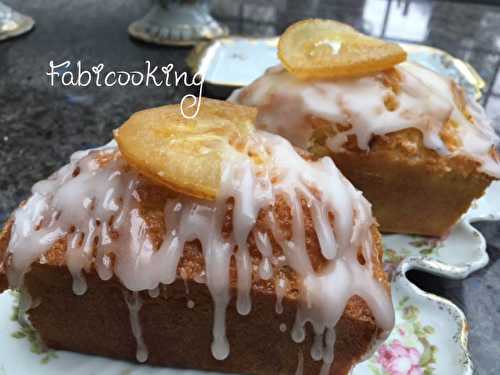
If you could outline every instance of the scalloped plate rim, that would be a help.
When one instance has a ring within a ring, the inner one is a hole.
[[[417,295],[425,298],[435,303],[443,305],[448,307],[449,311],[453,311],[457,316],[460,326],[458,330],[461,338],[457,341],[461,344],[459,346],[465,359],[463,371],[462,375],[472,375],[474,371],[474,367],[470,352],[468,348],[469,327],[465,313],[455,304],[446,298],[424,291],[410,281],[406,276],[407,272],[414,269],[419,269],[415,262],[413,256],[405,259],[401,262],[392,278],[392,282],[395,282],[399,278],[403,280],[412,291]]]

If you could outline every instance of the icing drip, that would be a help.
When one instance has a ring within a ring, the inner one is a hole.
[[[471,123],[459,108],[454,97],[452,80],[414,63],[402,63],[394,68],[401,77],[399,92],[393,92],[391,88],[383,84],[383,73],[353,79],[333,80],[313,80],[303,81],[294,77],[279,66],[270,69],[261,77],[245,88],[234,92],[228,100],[241,104],[258,107],[257,125],[261,128],[283,136],[299,147],[307,148],[314,130],[308,118],[313,117],[324,120],[331,124],[351,125],[351,127],[329,136],[325,145],[332,151],[341,151],[349,135],[355,135],[358,147],[363,150],[368,150],[370,139],[375,135],[382,135],[408,128],[417,128],[422,132],[424,145],[444,156],[464,154],[479,162],[481,171],[494,177],[500,178],[500,162],[494,159],[491,152],[498,141],[498,137],[480,105],[467,97],[467,109],[474,119],[475,123]],[[451,152],[439,135],[443,126],[450,119],[456,126],[462,145],[456,150]],[[389,108],[384,101],[388,98],[394,99],[395,106]]]
[[[18,310],[17,319],[20,325],[24,327],[32,327],[31,323],[27,317],[27,313],[34,305],[32,298],[28,291],[24,287],[19,290],[19,295]]]
[[[283,298],[286,293],[287,287],[287,283],[285,278],[279,278],[275,285],[276,302],[275,309],[276,313],[278,314],[282,314],[283,312],[283,303],[282,305]]]
[[[198,274],[194,276],[194,281],[200,284],[202,284],[206,283],[206,275],[204,271],[203,271]]]
[[[189,295],[190,291],[189,290],[189,286],[187,278],[187,276],[184,271],[183,269],[181,272],[181,276],[184,282],[185,292],[186,298],[189,299]]]
[[[146,222],[140,214],[140,197],[137,190],[141,177],[126,165],[113,144],[99,150],[74,154],[70,163],[48,179],[35,185],[30,199],[14,213],[14,221],[8,251],[11,255],[9,271],[11,286],[21,286],[24,273],[59,240],[67,239],[66,261],[77,286],[74,292],[83,292],[79,286],[84,274],[94,264],[99,275],[104,281],[115,275],[132,294],[127,300],[131,313],[131,325],[138,343],[138,360],[146,360],[147,352],[142,342],[138,316],[141,302],[137,292],[148,291],[154,298],[159,286],[171,284],[178,279],[178,266],[185,244],[197,240],[201,243],[205,270],[194,278],[207,285],[213,300],[214,309],[212,355],[221,361],[229,355],[230,349],[226,333],[226,312],[230,299],[230,258],[235,257],[237,280],[237,311],[244,315],[251,311],[252,263],[248,247],[248,239],[252,232],[263,259],[258,271],[260,279],[271,279],[274,267],[287,266],[294,270],[300,283],[300,301],[295,323],[291,333],[294,340],[299,342],[305,339],[304,325],[309,321],[322,344],[315,346],[313,357],[329,365],[333,359],[334,328],[351,296],[358,295],[366,301],[380,330],[388,332],[392,329],[394,316],[391,301],[382,284],[373,277],[371,227],[373,223],[369,204],[337,170],[331,159],[325,158],[314,162],[303,159],[285,139],[259,130],[252,138],[249,147],[265,151],[267,159],[262,163],[253,163],[246,154],[235,153],[223,166],[220,191],[215,201],[209,202],[183,196],[168,199],[164,207],[165,237],[157,250],[148,236]],[[269,210],[267,220],[274,238],[284,253],[274,257],[268,234],[253,232],[259,212],[275,203],[282,196],[290,206],[292,223],[291,238],[285,238],[273,210]],[[307,252],[303,204],[310,208],[313,223],[326,263],[320,272],[315,272]],[[228,203],[233,199],[232,233],[223,235],[222,227]],[[277,312],[287,288],[286,282],[277,281]],[[364,253],[366,262],[361,265],[357,259],[357,251]]]
[[[330,374],[330,369],[334,359],[334,349],[336,337],[336,332],[332,329],[328,328],[324,333],[323,337],[324,343],[322,350],[322,355],[323,363],[322,367],[320,371],[320,375],[326,375]]]
[[[148,294],[151,298],[155,298],[159,297],[160,293],[160,289],[161,288],[157,287],[156,288],[148,290]]]
[[[272,260],[271,262],[272,254],[272,247],[267,233],[263,232],[256,232],[255,239],[257,247],[262,256],[262,259],[259,265],[259,277],[264,280],[269,280],[273,275]]]
[[[303,375],[303,373],[304,359],[302,350],[299,350],[298,355],[297,369],[296,370],[295,375]]]
[[[285,323],[281,323],[279,327],[280,331],[282,332],[286,332],[287,328],[286,324]]]
[[[181,277],[183,278],[184,282],[185,289],[185,293],[187,301],[186,306],[191,309],[195,307],[195,302],[189,298],[190,290],[189,291],[189,286],[187,278],[187,276],[184,271],[185,270],[181,270]]]
[[[142,331],[139,314],[142,306],[142,301],[140,297],[138,292],[134,292],[130,293],[124,291],[124,295],[125,301],[128,307],[130,316],[130,322],[133,335],[136,341],[137,348],[136,353],[136,357],[137,361],[143,363],[147,361],[149,354],[143,338]]]

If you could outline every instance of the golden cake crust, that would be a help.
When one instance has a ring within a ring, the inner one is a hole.
[[[370,151],[359,150],[354,136],[350,137],[343,150],[339,152],[332,152],[323,145],[324,139],[317,132],[310,150],[316,155],[330,155],[340,170],[364,195],[372,204],[373,212],[383,232],[408,233],[435,236],[444,236],[455,222],[467,211],[472,201],[482,196],[485,190],[494,178],[477,170],[480,163],[464,155],[445,157],[425,147],[422,134],[418,129],[411,128],[380,136],[374,136],[370,143]],[[496,151],[492,150],[492,155],[496,157]]]

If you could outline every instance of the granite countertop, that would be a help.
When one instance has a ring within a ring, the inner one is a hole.
[[[0,225],[21,200],[28,195],[31,185],[64,164],[73,151],[102,144],[111,138],[111,131],[139,109],[178,101],[192,89],[184,87],[118,87],[108,88],[92,86],[83,88],[51,87],[45,73],[49,70],[49,61],[80,61],[87,66],[103,63],[111,70],[142,70],[146,59],[154,65],[173,63],[178,71],[186,70],[185,59],[189,49],[157,47],[131,40],[126,33],[128,24],[143,15],[149,6],[149,1],[119,0],[100,1],[92,0],[69,1],[63,0],[41,1],[3,0],[9,5],[36,18],[36,28],[31,34],[0,44]],[[214,9],[215,14],[227,24],[233,33],[249,35],[277,35],[291,22],[304,18],[318,16],[343,20],[374,35],[394,40],[422,43],[444,49],[471,63],[488,83],[484,103],[490,116],[500,125],[500,23],[500,6],[434,1],[405,1],[361,0],[323,1],[281,0],[269,1],[217,0]],[[464,310],[470,323],[470,346],[477,375],[497,375],[500,371],[500,223],[478,224],[487,239],[490,264],[463,281],[448,280],[413,271],[408,275],[421,288],[448,298]]]

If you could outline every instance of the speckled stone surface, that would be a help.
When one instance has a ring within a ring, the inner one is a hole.
[[[111,131],[139,109],[178,101],[191,89],[184,87],[175,88],[157,87],[121,87],[107,88],[91,86],[84,88],[50,87],[47,75],[49,61],[80,60],[86,66],[102,63],[110,70],[142,70],[147,59],[154,65],[173,63],[178,71],[186,70],[185,59],[188,49],[155,47],[131,40],[126,32],[128,24],[143,15],[149,6],[149,1],[126,0],[32,1],[3,0],[9,5],[36,18],[36,28],[31,34],[0,44],[0,224],[15,206],[28,195],[31,185],[65,163],[72,151],[102,144],[111,139]],[[500,64],[500,7],[465,3],[418,1],[413,2],[372,0],[360,1],[260,1],[215,0],[215,14],[226,22],[234,33],[250,35],[276,35],[294,20],[316,16],[335,18],[349,23],[374,35],[399,40],[423,43],[445,49],[473,64],[488,83],[485,105],[490,116],[500,123],[500,79],[497,75]],[[470,323],[470,347],[478,375],[500,375],[500,224],[480,224],[480,228],[486,236],[491,260],[490,265],[463,281],[447,280],[416,272],[410,272],[411,279],[422,288],[450,299],[464,310]]]

